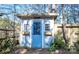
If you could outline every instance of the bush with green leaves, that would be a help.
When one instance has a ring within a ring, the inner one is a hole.
[[[14,41],[9,38],[8,38],[6,39],[5,39],[2,41],[0,47],[1,45],[0,49],[0,53],[6,53],[11,51],[13,47],[14,42],[13,44],[13,42]]]
[[[74,42],[74,47],[76,51],[76,53],[79,53],[79,35],[77,36],[77,40],[78,41]],[[79,29],[78,28],[78,30],[79,30]],[[78,32],[79,34],[79,31]]]
[[[52,43],[49,49],[50,53],[52,51],[63,49],[66,50],[68,50],[68,44],[65,44],[63,37],[62,37],[60,32],[57,32],[59,33],[55,36],[54,43]]]
[[[3,47],[6,48],[11,48],[13,44],[12,45],[11,39],[7,38],[9,39],[5,40],[5,43]]]
[[[77,53],[79,53],[79,40],[76,40],[78,41],[74,43],[74,46]]]

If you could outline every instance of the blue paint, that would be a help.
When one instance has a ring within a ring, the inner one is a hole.
[[[34,20],[32,26],[32,48],[42,48],[42,21]]]

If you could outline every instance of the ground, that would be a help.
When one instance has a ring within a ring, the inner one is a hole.
[[[20,49],[16,49],[11,53],[16,54],[49,54],[51,53],[47,50],[49,49],[34,49],[30,48],[28,49],[22,48]]]
[[[48,49],[38,49],[28,48],[30,49],[24,48],[17,48],[19,49],[14,49],[14,51],[9,53],[14,54],[74,54],[68,51],[62,50],[62,49],[50,52],[49,53]]]

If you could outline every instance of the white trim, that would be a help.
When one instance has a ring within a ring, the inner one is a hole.
[[[44,48],[44,39],[45,41],[44,36],[44,29],[43,31],[44,27],[44,20],[40,20],[42,21],[42,26],[41,24],[42,28],[42,48]]]
[[[32,28],[33,20],[31,20],[31,32],[30,30],[31,34],[30,36],[31,38],[31,49],[32,47]]]

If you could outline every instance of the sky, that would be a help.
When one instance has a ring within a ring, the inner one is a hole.
[[[40,12],[38,13],[44,13],[48,12],[48,4],[14,4],[16,5],[12,4],[0,4],[0,12],[8,14],[7,16],[5,15],[2,17],[9,17],[10,19],[14,19],[14,15],[13,12],[16,12],[18,14],[25,14],[36,13]],[[79,5],[77,4],[72,4],[74,5],[69,4],[65,4],[64,6],[65,18],[64,22],[69,23],[75,23],[79,22],[79,16],[78,18],[79,14]],[[59,4],[57,6],[57,13],[60,15],[58,15],[56,20],[55,23],[61,23],[62,17],[62,6],[63,5]],[[20,21],[20,19],[15,16],[16,20],[17,22],[17,20]],[[75,18],[75,22],[74,20]],[[15,9],[14,10],[14,8],[15,8]]]

